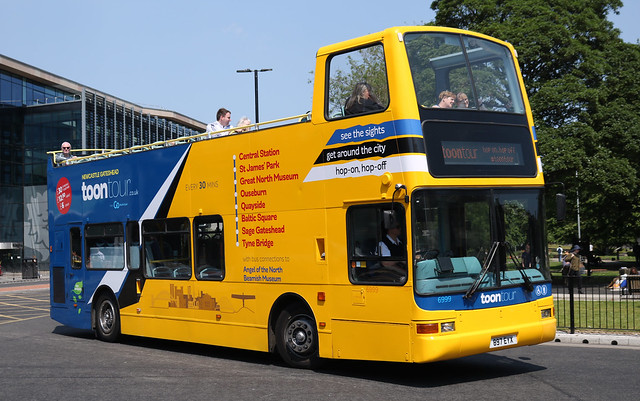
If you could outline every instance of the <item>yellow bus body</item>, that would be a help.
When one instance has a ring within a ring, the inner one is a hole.
[[[415,270],[409,267],[405,285],[358,284],[350,281],[348,274],[346,215],[350,206],[391,202],[397,184],[405,185],[408,196],[417,188],[540,188],[545,184],[537,155],[537,173],[531,177],[454,177],[436,178],[425,170],[388,171],[357,177],[319,179],[306,181],[320,152],[331,147],[329,140],[335,131],[405,120],[420,121],[410,68],[402,38],[406,32],[439,32],[472,35],[507,47],[516,59],[513,46],[484,35],[441,27],[399,27],[322,48],[317,52],[313,104],[310,121],[250,131],[191,143],[188,158],[180,175],[166,218],[187,217],[191,223],[196,216],[220,215],[224,221],[225,277],[220,281],[201,281],[192,273],[190,279],[146,279],[139,289],[139,301],[120,309],[121,332],[125,334],[207,344],[259,351],[273,351],[276,347],[274,326],[283,301],[295,299],[308,306],[317,325],[318,353],[321,358],[331,358],[423,363],[454,358],[491,351],[490,342],[495,336],[516,335],[518,346],[537,344],[554,339],[556,322],[552,314],[543,315],[544,310],[554,310],[551,295],[533,301],[500,307],[466,310],[425,310],[417,305],[415,299]],[[389,105],[383,112],[344,119],[327,119],[325,110],[326,70],[330,57],[343,51],[373,44],[383,43],[387,71]],[[417,326],[434,324],[438,327],[435,333],[420,334]],[[412,250],[413,224],[406,224],[407,247]],[[534,126],[526,95],[523,91],[528,127]],[[443,333],[440,323],[453,322],[455,330]],[[413,206],[397,196],[393,201],[403,203],[409,217]],[[404,153],[387,157],[390,163],[396,158],[425,155]],[[139,166],[151,175],[154,166]],[[360,163],[382,159],[361,157]],[[523,82],[518,69],[518,81],[522,88]],[[197,253],[192,240],[191,254]],[[336,162],[335,169],[344,165]]]

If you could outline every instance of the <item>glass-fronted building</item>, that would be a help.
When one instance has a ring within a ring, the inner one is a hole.
[[[118,149],[205,132],[206,124],[178,113],[170,111],[146,108],[104,93],[2,55],[0,55],[0,264],[5,270],[20,269],[25,259],[36,259],[41,270],[48,269],[49,250],[47,224],[46,170],[48,151],[59,150],[62,142],[70,142],[73,150],[86,149]]]

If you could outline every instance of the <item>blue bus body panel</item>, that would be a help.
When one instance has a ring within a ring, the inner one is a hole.
[[[64,225],[73,222],[81,222],[83,215],[86,222],[123,221],[140,220],[144,213],[154,216],[169,191],[169,187],[190,147],[189,145],[180,145],[156,150],[152,152],[143,152],[68,166],[55,167],[50,166],[48,170],[48,194],[50,225]],[[71,192],[70,198],[66,197],[66,181],[68,181]],[[141,170],[154,169],[154,174]]]
[[[421,309],[428,310],[473,310],[509,306],[533,301],[551,296],[551,283],[534,284],[532,292],[525,290],[523,286],[502,288],[498,290],[490,291],[479,290],[468,299],[464,299],[464,293],[446,294],[427,296],[415,295],[415,302]]]
[[[106,285],[118,297],[130,272],[126,268],[121,270],[73,269],[69,266],[71,251],[68,238],[70,226],[83,227],[88,223],[140,221],[146,219],[166,216],[179,177],[191,145],[179,145],[164,148],[151,152],[143,152],[85,163],[55,167],[49,161],[48,174],[48,202],[51,251],[51,278],[54,270],[64,268],[64,279],[52,280],[51,291],[51,318],[68,326],[85,329],[91,329],[91,306],[96,289]],[[64,302],[54,302],[54,286],[64,285]],[[154,175],[146,171],[153,166]]]

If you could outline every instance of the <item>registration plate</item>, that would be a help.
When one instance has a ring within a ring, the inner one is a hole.
[[[517,337],[515,334],[511,335],[496,337],[491,338],[490,344],[490,348],[495,348],[518,344],[517,343]]]

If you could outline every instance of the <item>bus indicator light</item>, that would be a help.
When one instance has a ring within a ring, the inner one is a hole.
[[[317,300],[320,302],[324,302],[326,299],[325,292],[318,292],[317,295]]]
[[[417,324],[416,326],[417,330],[417,334],[437,334],[438,332],[438,324],[436,323],[426,323],[424,324]]]

